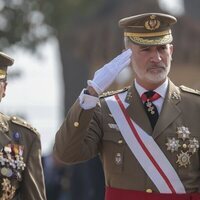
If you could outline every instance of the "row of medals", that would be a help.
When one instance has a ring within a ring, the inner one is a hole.
[[[188,127],[182,126],[181,127],[177,127],[177,138],[173,137],[174,138],[170,138],[166,139],[168,140],[166,144],[167,146],[167,150],[171,152],[171,153],[178,152],[179,152],[177,155],[177,159],[176,163],[178,163],[179,167],[187,167],[191,164],[190,160],[191,156],[197,152],[199,148],[199,142],[194,136],[192,139],[191,134],[191,132],[190,132]]]
[[[26,165],[23,160],[23,146],[16,144],[9,144],[5,146],[4,146],[2,150],[0,152],[0,164],[1,168],[0,173],[2,177],[11,178],[17,179],[19,181],[22,179],[21,174],[21,173],[24,169]]]

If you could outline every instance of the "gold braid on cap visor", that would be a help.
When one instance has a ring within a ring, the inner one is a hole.
[[[128,32],[124,32],[124,36],[133,37],[155,37],[159,36],[170,35],[171,34],[171,30],[167,30],[165,31],[158,32],[148,33],[138,33]]]
[[[131,33],[125,32],[124,35],[125,36],[129,37],[132,42],[143,45],[160,45],[170,43],[172,42],[173,38],[171,34],[171,31],[162,31],[164,32],[144,33]]]

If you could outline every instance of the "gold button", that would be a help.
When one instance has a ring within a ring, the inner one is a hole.
[[[152,189],[146,189],[147,194],[148,193],[152,193],[153,192]]]
[[[122,144],[123,142],[123,140],[118,140],[118,144]]]
[[[12,116],[12,119],[14,120],[18,119],[14,116]]]
[[[187,144],[183,144],[183,148],[187,148]]]
[[[78,127],[79,126],[79,122],[74,122],[74,127]]]

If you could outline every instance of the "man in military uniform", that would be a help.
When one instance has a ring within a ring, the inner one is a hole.
[[[41,148],[40,137],[37,131],[30,125],[25,121],[15,116],[10,117],[0,112],[0,200],[46,200],[43,171],[41,161]],[[0,52],[0,102],[5,95],[7,81],[7,67],[13,65],[14,60],[7,55]]]
[[[167,76],[170,70],[173,50],[171,27],[178,21],[173,16],[160,13],[146,13],[144,14],[128,17],[120,20],[119,25],[124,31],[125,51],[96,72],[93,79],[88,81],[88,87],[82,91],[78,99],[70,110],[64,122],[57,133],[54,148],[55,155],[61,160],[68,164],[75,163],[90,159],[100,153],[105,174],[106,188],[106,200],[192,200],[200,199],[200,154],[199,150],[200,130],[200,92],[183,86],[176,87]],[[108,88],[120,71],[130,64],[135,72],[135,79],[132,86],[115,92],[110,92],[100,95]]]

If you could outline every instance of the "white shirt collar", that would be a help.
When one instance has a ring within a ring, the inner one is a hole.
[[[169,81],[168,78],[167,78],[164,83],[154,90],[157,94],[158,93],[163,99],[165,97],[167,90]],[[135,85],[136,89],[138,92],[140,96],[141,97],[143,93],[147,91],[147,89],[143,88],[140,84],[139,86],[139,82],[138,84],[135,78]]]

